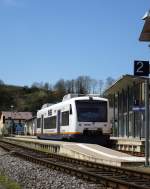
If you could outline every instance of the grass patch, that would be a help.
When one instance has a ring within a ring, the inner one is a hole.
[[[20,185],[18,184],[14,181],[13,181],[4,175],[2,174],[0,174],[0,185],[1,185],[6,189],[21,189]]]

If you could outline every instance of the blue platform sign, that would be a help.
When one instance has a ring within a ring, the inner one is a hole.
[[[142,107],[136,106],[131,109],[134,111],[145,111],[145,107]]]

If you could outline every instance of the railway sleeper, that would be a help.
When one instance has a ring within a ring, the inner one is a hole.
[[[91,177],[89,177],[89,176],[85,174],[84,173],[82,178],[88,180],[90,178],[91,181]]]
[[[104,174],[102,173],[106,174],[110,174],[113,175],[115,173],[110,171],[105,172],[107,171],[98,170],[94,169],[96,170],[88,170],[86,171],[91,172],[95,173],[95,172],[99,174]]]
[[[116,189],[121,188],[137,188],[135,187],[139,188],[140,187],[139,185],[135,183],[134,185],[133,180],[132,178],[131,187],[129,186],[125,186],[125,182],[125,181],[123,181],[124,183],[120,184],[116,184],[114,188]],[[32,160],[33,162],[34,160],[34,158],[30,156],[25,157],[27,158],[23,157],[24,154],[20,154],[19,152],[16,152],[16,154],[30,161]],[[86,177],[84,173],[78,173],[80,172],[76,173],[75,174],[80,177],[82,176],[86,178],[90,178],[88,177],[94,178],[90,175],[86,175]],[[112,181],[108,181],[107,178],[104,182],[105,186],[107,185],[110,186],[112,185]],[[145,188],[147,188],[150,186],[148,185],[146,184],[148,183],[143,184],[144,181],[145,183],[145,180],[143,180],[141,187]],[[105,179],[97,177],[96,180],[101,181],[101,182]],[[123,174],[123,178],[127,179],[130,176],[124,175]],[[42,164],[48,166],[49,168],[49,164],[45,162],[42,163]],[[56,165],[52,166],[55,168],[53,169],[57,169],[60,170]],[[37,163],[41,163],[39,159],[37,159],[35,160]],[[135,180],[136,183],[137,181],[137,179],[141,179],[141,176],[140,178],[138,177],[135,178],[134,176]],[[110,170],[109,172],[107,171],[106,173],[108,174],[109,173],[110,175]],[[130,186],[129,180],[127,180],[127,184],[128,182]],[[69,174],[71,171],[72,170],[68,170]],[[129,174],[133,177],[134,174]],[[105,177],[109,176],[109,175],[105,175],[107,176],[103,176]],[[120,181],[120,177],[118,177],[119,179]],[[102,176],[105,174],[101,175]],[[118,173],[119,175],[119,172]],[[130,179],[131,181],[131,178]],[[114,183],[113,184],[114,186]]]
[[[134,178],[126,177],[128,178],[124,178],[123,180],[127,180],[129,182],[137,182],[141,181],[140,178]],[[144,182],[148,182],[148,180],[144,180],[146,181],[142,181]]]
[[[150,183],[147,181],[136,181],[136,185],[138,183],[139,184],[148,186],[149,184],[150,186]]]

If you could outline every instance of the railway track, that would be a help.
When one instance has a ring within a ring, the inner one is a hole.
[[[130,151],[118,150],[120,152],[128,154],[133,156],[144,157],[145,157],[145,153],[143,152],[138,152]]]
[[[150,174],[145,172],[135,171],[130,169],[111,166],[82,160],[80,160],[56,154],[51,153],[47,153],[21,146],[20,145],[12,144],[9,142],[4,141],[0,141],[0,147],[1,147],[10,152],[26,160],[43,165],[47,167],[51,168],[65,172],[69,174],[75,175],[81,178],[89,180],[94,182],[103,184],[103,186],[107,188],[108,187],[115,189],[150,189]]]

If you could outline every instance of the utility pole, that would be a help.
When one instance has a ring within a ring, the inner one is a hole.
[[[11,106],[11,137],[13,133],[13,115],[12,117],[13,113],[12,115],[14,106],[12,104]]]
[[[150,148],[149,143],[149,78],[146,78],[145,81],[145,166],[149,166],[150,165],[149,162],[149,146]],[[143,19],[145,23],[144,22],[143,28],[140,35],[139,40],[142,41],[146,42],[150,42],[150,10],[146,12],[142,19]],[[149,68],[147,68],[147,72],[148,70],[150,74],[149,66]]]
[[[145,108],[144,106],[145,112],[145,166],[149,166],[149,70],[150,64],[149,66],[149,61],[143,61],[139,60],[137,61],[138,60],[134,61],[134,75],[136,76],[140,76],[138,77],[139,79],[141,75],[142,76],[144,76],[145,88]]]
[[[146,78],[145,81],[145,166],[149,166],[149,78]]]

